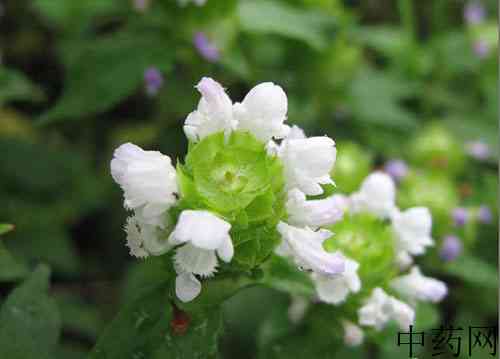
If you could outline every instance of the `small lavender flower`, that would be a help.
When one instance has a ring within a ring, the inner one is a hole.
[[[459,238],[453,235],[447,235],[443,240],[440,250],[440,257],[445,261],[453,261],[461,254],[463,246]]]
[[[455,224],[455,226],[459,227],[464,226],[468,219],[469,214],[467,209],[462,207],[456,207],[452,212],[452,217]]]
[[[478,58],[482,59],[486,57],[489,53],[490,51],[490,47],[488,43],[484,40],[478,40],[473,44],[473,48],[474,52]]]
[[[481,205],[478,212],[477,217],[480,223],[484,224],[488,224],[492,223],[493,217],[493,215],[489,207],[485,205]]]
[[[481,141],[471,141],[473,142],[468,142],[466,145],[466,150],[469,155],[475,159],[480,160],[485,160],[489,158],[491,153],[490,154],[490,149],[488,145],[485,143]]]
[[[391,176],[394,180],[399,181],[403,179],[408,173],[408,167],[405,161],[398,159],[393,159],[385,163],[384,167],[384,171]]]
[[[133,6],[136,11],[141,12],[147,11],[151,4],[151,0],[133,0]]]
[[[205,59],[210,62],[216,62],[220,59],[220,55],[219,50],[215,44],[209,40],[205,33],[201,32],[197,32],[193,38],[193,42],[195,47],[201,56]]]
[[[155,67],[151,67],[147,69],[146,69],[144,73],[144,79],[146,91],[148,95],[152,96],[156,95],[162,86],[163,84],[163,76],[159,70]]]
[[[478,1],[472,1],[467,4],[464,10],[464,15],[465,21],[469,24],[477,24],[482,23],[486,15],[486,12],[484,6]]]

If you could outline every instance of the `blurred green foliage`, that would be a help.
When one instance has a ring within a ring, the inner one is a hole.
[[[149,0],[143,10],[132,0],[6,0],[1,16],[0,116],[0,264],[0,358],[84,358],[98,342],[88,358],[202,358],[215,356],[218,341],[222,357],[232,358],[399,357],[407,353],[396,351],[394,330],[359,349],[344,349],[340,329],[329,325],[336,311],[325,305],[313,306],[305,324],[292,324],[287,315],[289,299],[282,291],[310,297],[314,291],[309,279],[278,260],[266,264],[273,270],[259,282],[274,289],[249,288],[232,298],[223,307],[226,330],[222,332],[220,309],[211,309],[210,315],[193,318],[192,329],[179,340],[168,334],[175,304],[149,285],[170,280],[161,263],[136,264],[126,253],[122,224],[125,217],[119,188],[111,183],[108,167],[114,146],[128,141],[164,152],[174,158],[183,156],[186,144],[182,131],[183,118],[196,107],[198,96],[193,87],[203,75],[213,77],[232,90],[231,96],[238,100],[254,84],[269,80],[284,86],[289,100],[289,122],[302,126],[309,134],[327,134],[337,140],[338,163],[333,175],[341,192],[353,192],[371,169],[378,168],[389,158],[403,158],[409,163],[410,173],[400,184],[399,204],[403,207],[426,205],[433,211],[436,247],[421,265],[450,284],[450,295],[438,312],[419,306],[417,325],[422,328],[455,323],[463,326],[496,324],[498,291],[497,226],[498,93],[496,2],[483,0],[488,15],[480,25],[463,22],[464,1],[447,1],[260,0],[208,0],[205,6],[181,6],[174,0]],[[462,205],[474,212],[482,204],[493,210],[493,224],[481,224],[474,215],[466,227],[456,229],[449,215],[454,207]],[[454,233],[464,241],[464,252],[455,262],[445,263],[439,258],[439,246],[444,235]],[[201,31],[219,49],[220,58],[208,62],[192,40]],[[143,73],[149,68],[157,68],[164,75],[163,85],[153,97],[148,92]],[[490,148],[490,156],[482,162],[467,155],[466,142],[481,141]],[[220,282],[220,295],[230,295],[231,277]],[[120,303],[127,303],[107,329],[103,325],[114,317]],[[51,266],[53,273],[49,292],[49,270],[40,261]],[[477,51],[479,41],[487,46],[485,54]]]

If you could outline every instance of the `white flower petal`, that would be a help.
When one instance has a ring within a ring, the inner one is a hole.
[[[290,129],[290,130],[286,138],[289,139],[304,139],[307,137],[304,132],[303,129],[296,125],[293,125]]]
[[[172,166],[170,158],[156,151],[144,151],[139,147],[130,143],[126,143],[117,148],[114,153],[114,157],[111,163],[111,173],[114,180],[120,185],[124,192],[125,202],[126,207],[132,209],[137,209],[143,212],[140,214],[145,218],[155,218],[166,212],[169,207],[174,204],[176,200],[175,193],[178,191],[175,168]]]
[[[362,344],[364,340],[364,335],[363,331],[360,327],[350,321],[344,320],[342,322],[344,330],[344,343],[349,346],[353,347],[358,346]]]
[[[144,245],[143,237],[141,233],[138,221],[135,217],[129,217],[125,226],[125,230],[127,234],[126,245],[129,249],[130,255],[140,258],[145,258],[149,256],[149,253],[145,250]]]
[[[376,330],[380,330],[391,320],[395,320],[402,329],[408,329],[408,326],[414,322],[415,316],[414,310],[407,304],[388,295],[380,288],[376,288],[372,291],[372,295],[367,299],[365,303],[358,311],[359,322],[361,325],[374,327]]]
[[[351,196],[352,208],[352,212],[369,212],[381,218],[388,218],[395,209],[395,201],[396,191],[394,182],[392,178],[386,174],[381,172],[374,172],[364,180],[359,191],[355,193]]]
[[[265,143],[273,138],[282,138],[288,134],[289,127],[283,124],[286,119],[287,108],[288,104],[286,95],[281,87],[270,82],[266,82],[258,85],[251,89],[244,99],[241,104],[237,103],[232,110],[237,121],[239,130],[248,131]]]
[[[333,183],[329,175],[335,163],[336,153],[335,142],[324,135],[323,137],[314,137],[303,139],[288,139],[284,140],[280,148],[279,155],[283,162],[288,189],[298,188],[307,195],[318,195],[323,193],[323,190],[319,184]]]
[[[393,297],[390,297],[391,319],[395,320],[398,324],[401,330],[408,330],[410,325],[414,324],[415,318],[415,313],[414,309],[404,302],[400,301]]]
[[[217,258],[214,250],[207,250],[196,247],[189,242],[181,247],[176,249],[176,253],[174,257],[176,267],[180,272],[193,273],[205,277],[211,276],[216,272],[217,262]]]
[[[319,274],[313,273],[312,277],[315,284],[319,299],[324,302],[334,304],[338,304],[345,301],[349,293],[357,293],[361,288],[361,282],[357,272],[359,265],[357,262],[348,258],[345,258],[345,268],[344,272],[336,276],[330,277]]]
[[[338,253],[330,253],[324,250],[322,242],[333,235],[329,230],[320,230],[315,232],[308,228],[305,229],[291,226],[283,222],[279,222],[277,229],[281,235],[284,241],[286,241],[293,257],[297,265],[309,270],[328,276],[335,275],[343,272],[345,268],[343,256]]]
[[[436,303],[442,300],[447,295],[447,288],[445,283],[436,279],[424,276],[418,267],[414,266],[410,271],[410,273],[396,278],[392,281],[391,285],[399,294],[412,300],[428,301]]]
[[[188,115],[185,122],[184,131],[187,137],[192,141],[198,141],[211,134],[218,132],[223,132],[228,133],[235,127],[232,112],[232,102],[225,92],[222,86],[211,78],[203,77],[196,87],[202,95],[197,110]]]
[[[224,262],[229,263],[231,260],[234,254],[234,249],[232,241],[229,235],[228,235],[222,242],[220,246],[217,249],[217,254]]]
[[[191,301],[199,295],[201,291],[201,284],[197,278],[193,274],[189,273],[180,273],[176,278],[175,286],[176,296],[183,302],[187,302]]]
[[[220,247],[222,243],[228,237],[231,226],[230,224],[210,212],[201,210],[184,210],[179,217],[178,221],[174,230],[170,236],[169,241],[174,244],[189,242],[193,245],[199,248],[209,250],[214,250]]]
[[[425,252],[426,247],[434,245],[433,239],[431,238],[432,222],[432,218],[428,209],[424,207],[415,207],[402,212],[394,211],[391,217],[392,221],[392,226],[397,238],[397,249],[400,251],[405,251],[413,255],[419,255]]]
[[[293,225],[298,226],[307,226],[315,228],[332,224],[338,221],[342,218],[344,211],[344,201],[342,196],[335,195],[325,199],[317,200],[307,200],[305,194],[301,191],[297,189],[293,189],[288,192],[288,198],[286,205],[288,216],[288,222]]]

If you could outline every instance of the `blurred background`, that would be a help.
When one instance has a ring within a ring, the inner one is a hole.
[[[199,96],[193,86],[205,75],[221,81],[234,101],[239,101],[257,82],[272,81],[284,87],[289,99],[288,123],[302,126],[308,135],[328,135],[337,141],[338,159],[333,175],[340,192],[351,193],[373,169],[385,170],[397,180],[399,206],[427,205],[433,213],[436,244],[422,264],[425,271],[450,283],[450,297],[428,315],[427,325],[487,326],[497,324],[498,282],[497,220],[498,126],[497,2],[493,0],[366,0],[207,0],[83,0],[0,0],[0,234],[0,303],[40,261],[52,268],[51,295],[56,301],[62,322],[62,335],[56,347],[58,358],[83,358],[126,297],[133,294],[145,271],[126,251],[123,224],[127,215],[122,206],[122,193],[109,174],[109,164],[114,147],[129,141],[148,149],[157,149],[175,159],[184,157],[187,145],[182,129],[184,118],[196,107]],[[280,328],[271,314],[288,309],[288,298],[271,290],[254,288],[232,298],[225,307],[226,328],[220,348],[224,358],[294,358],[321,350],[316,357],[330,358],[342,344],[304,340],[301,351],[283,354],[273,343]],[[399,358],[408,356],[395,351],[394,335],[386,344],[372,344],[338,355],[365,358]]]

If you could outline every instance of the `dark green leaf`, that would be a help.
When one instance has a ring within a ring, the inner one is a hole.
[[[242,29],[247,32],[259,34],[275,34],[302,41],[316,49],[321,49],[325,48],[330,40],[326,34],[326,30],[332,27],[335,23],[333,18],[318,11],[307,11],[296,9],[282,2],[264,1],[259,0],[253,1],[240,2],[238,10],[238,14]]]
[[[56,345],[58,340],[60,328],[60,317],[55,302],[47,294],[49,283],[49,268],[41,264],[24,283],[10,294],[0,311],[0,358],[19,359],[53,359]]]

